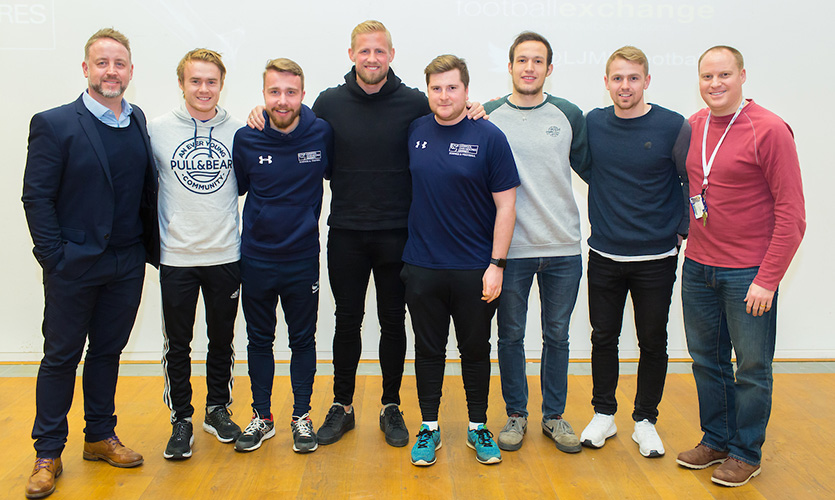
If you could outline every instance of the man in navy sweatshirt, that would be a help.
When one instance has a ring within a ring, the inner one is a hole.
[[[636,395],[632,417],[635,422],[632,437],[644,457],[661,457],[665,451],[655,426],[667,371],[667,331],[668,313],[676,275],[678,250],[689,226],[685,162],[690,140],[690,125],[680,114],[645,102],[643,92],[649,85],[648,62],[644,53],[635,47],[625,46],[614,52],[607,61],[604,81],[615,105],[590,111],[586,118],[591,159],[588,208],[591,230],[588,269],[589,312],[592,329],[592,361],[594,417],[581,434],[580,440],[584,446],[599,448],[617,432],[614,416],[617,406],[615,395],[618,379],[618,344],[627,292],[631,294],[640,355]]]
[[[312,389],[316,367],[315,335],[318,306],[319,276],[319,220],[323,193],[323,178],[329,175],[332,141],[332,128],[302,104],[304,93],[304,75],[299,65],[288,59],[276,59],[268,62],[263,76],[265,112],[269,125],[261,131],[243,127],[234,135],[233,162],[240,195],[247,194],[243,214],[241,253],[242,306],[247,325],[249,372],[253,397],[253,415],[250,423],[236,442],[236,451],[253,451],[275,433],[270,401],[274,374],[274,352],[277,304],[280,299],[288,331],[291,354],[290,371],[294,402],[291,424],[295,451],[301,453],[316,451],[318,443],[309,414]]]

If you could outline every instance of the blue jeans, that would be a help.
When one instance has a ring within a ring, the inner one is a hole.
[[[498,311],[498,356],[501,375],[502,390],[508,416],[514,413],[527,416],[528,392],[524,343],[528,306],[528,299],[534,275],[537,276],[540,292],[541,312],[541,325],[543,340],[541,367],[542,414],[545,419],[562,415],[565,409],[567,389],[567,374],[569,354],[569,320],[576,302],[582,271],[582,261],[579,255],[559,257],[508,259],[503,278],[503,286]]]
[[[730,456],[752,465],[760,464],[762,446],[770,413],[773,387],[772,368],[776,334],[777,293],[775,293],[770,310],[757,318],[746,312],[745,295],[758,271],[758,267],[739,269],[706,266],[685,258],[682,282],[682,297],[685,329],[689,352],[693,360],[693,372],[699,399],[701,429],[704,433],[701,444],[719,451],[728,451]],[[731,360],[732,348],[737,358],[735,374]]]

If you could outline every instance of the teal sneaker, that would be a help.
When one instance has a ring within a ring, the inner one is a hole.
[[[476,430],[468,430],[467,437],[467,445],[476,451],[476,455],[477,461],[483,464],[493,464],[500,463],[502,459],[500,450],[492,438],[493,434],[481,423]]]
[[[432,431],[425,425],[422,424],[417,435],[417,440],[411,451],[411,463],[416,466],[429,466],[434,464],[436,460],[435,451],[441,448],[442,444],[439,430]]]

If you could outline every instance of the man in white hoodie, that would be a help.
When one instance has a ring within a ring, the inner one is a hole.
[[[164,348],[162,360],[165,378],[164,399],[171,411],[172,434],[163,455],[167,459],[186,459],[192,455],[193,434],[190,374],[190,349],[199,290],[203,292],[209,341],[206,365],[208,391],[203,429],[225,443],[234,442],[241,433],[240,427],[231,420],[228,408],[232,401],[234,351],[232,342],[240,289],[240,238],[238,230],[238,189],[232,162],[233,135],[243,124],[217,105],[226,71],[219,53],[206,49],[195,49],[186,54],[177,66],[177,74],[184,101],[179,107],[151,122],[148,128],[159,175],[159,218],[161,246],[160,280],[162,301]]]

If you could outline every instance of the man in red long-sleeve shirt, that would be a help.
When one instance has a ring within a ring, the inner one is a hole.
[[[699,400],[701,427],[704,434],[697,448],[681,453],[676,461],[686,468],[701,469],[720,463],[711,480],[723,486],[739,486],[760,473],[761,449],[770,412],[772,391],[772,366],[776,334],[777,289],[805,232],[805,213],[799,164],[792,130],[782,119],[741,95],[746,76],[741,53],[732,47],[718,46],[707,50],[699,60],[700,92],[708,107],[691,116],[692,137],[686,162],[693,210],[683,272],[682,298],[686,334]],[[731,360],[732,348],[738,360],[735,374]]]

